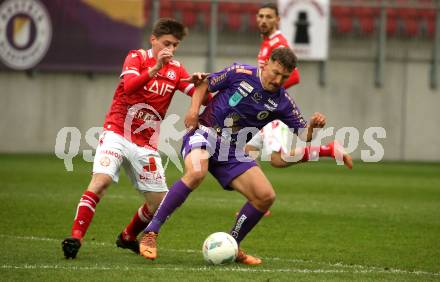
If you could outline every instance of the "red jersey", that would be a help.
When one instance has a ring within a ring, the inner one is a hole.
[[[260,46],[260,51],[258,55],[258,64],[260,69],[264,63],[269,59],[271,54],[274,49],[281,47],[290,47],[286,39],[279,30],[274,33],[268,37],[263,37],[263,40]],[[286,89],[294,85],[299,83],[300,79],[299,70],[295,68],[288,80],[285,82],[284,86]]]
[[[143,147],[145,146],[153,149],[157,149],[159,135],[160,121],[164,118],[176,89],[192,97],[194,90],[194,84],[181,81],[182,78],[188,78],[189,75],[183,66],[178,61],[172,60],[164,66],[160,70],[154,77],[148,78],[145,84],[137,89],[128,94],[124,88],[124,76],[129,74],[139,76],[143,74],[156,64],[156,60],[153,56],[152,49],[146,50],[139,49],[130,51],[126,57],[121,75],[121,80],[116,89],[111,106],[106,116],[104,124],[104,130],[110,130],[127,138],[131,138],[131,142]],[[124,136],[124,123],[127,121],[126,136]]]

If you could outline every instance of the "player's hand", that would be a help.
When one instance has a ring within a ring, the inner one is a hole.
[[[190,130],[196,129],[198,126],[198,119],[199,117],[198,112],[196,112],[191,110],[186,114],[184,122],[186,128]]]
[[[171,60],[173,56],[173,53],[170,49],[166,48],[165,48],[158,52],[156,67],[159,69],[160,69]]]
[[[200,85],[204,80],[210,73],[198,72],[196,72],[191,75],[191,76],[187,78],[181,79],[181,81],[192,83],[196,86]]]
[[[325,126],[326,122],[326,117],[322,114],[318,112],[315,112],[310,119],[309,126],[312,128],[322,128]]]

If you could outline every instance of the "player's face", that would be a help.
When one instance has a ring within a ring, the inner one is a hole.
[[[280,88],[289,77],[291,73],[286,68],[276,61],[268,60],[263,66],[261,73],[261,81],[264,89],[270,92],[277,92]]]
[[[274,10],[269,8],[261,8],[258,12],[256,18],[257,23],[260,33],[266,36],[268,36],[272,34],[278,27],[279,22],[280,18],[276,15]]]
[[[175,51],[179,45],[180,41],[175,36],[170,34],[166,34],[159,37],[157,37],[153,35],[151,37],[151,43],[153,51],[154,56],[157,57],[157,54],[162,50],[166,48],[174,54]]]

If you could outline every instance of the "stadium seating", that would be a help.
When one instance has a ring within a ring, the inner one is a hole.
[[[425,36],[434,37],[435,25],[436,11],[432,8],[434,5],[434,0],[418,0],[418,3],[427,8],[410,8],[409,4],[414,4],[414,1],[406,0],[394,0],[395,7],[388,7],[386,11],[387,13],[387,23],[386,30],[388,36],[393,37],[397,36],[402,37],[416,37]],[[331,7],[332,23],[332,29],[334,33],[338,34],[367,35],[371,35],[377,31],[380,14],[380,9],[378,6],[374,7],[365,7],[360,0],[353,0],[354,6],[342,6],[334,5]]]
[[[397,7],[387,7],[387,21],[386,32],[389,37],[433,37],[435,32],[436,10],[433,8],[436,0],[392,0]],[[332,32],[337,35],[350,35],[371,36],[378,31],[380,15],[380,7],[377,5],[383,0],[376,0],[375,7],[368,7],[363,0],[353,0],[350,6],[345,6],[334,4],[331,7],[331,22]],[[211,16],[211,2],[207,0],[200,2],[185,0],[160,0],[160,17],[174,17],[180,20],[190,28],[197,28],[208,29],[210,24]],[[260,4],[253,2],[246,3],[240,2],[239,3],[231,1],[227,2],[219,1],[219,19],[218,26],[220,30],[235,32],[258,31],[257,25],[255,20],[255,16],[258,11]],[[152,0],[145,0],[144,11],[145,22],[150,23],[152,6]],[[415,4],[420,3],[420,8],[410,8],[409,4]]]
[[[239,30],[243,28],[242,23],[242,15],[244,6],[241,6],[243,5],[239,3],[225,2],[221,2],[223,3],[219,3],[219,13],[222,25],[222,26],[226,26],[227,30],[235,31]]]
[[[209,1],[205,2],[199,2],[196,4],[196,8],[199,14],[199,19],[201,19],[200,24],[201,22],[202,27],[208,29],[210,25],[211,19],[211,5]]]
[[[247,15],[247,19],[246,19],[248,26],[248,30],[253,31],[257,31],[258,29],[257,24],[255,19],[259,9],[260,5],[253,3],[249,3],[251,4],[245,5],[244,10],[244,11]]]
[[[423,34],[428,36],[432,38],[433,36],[434,38],[435,29],[436,13],[435,9],[423,8],[419,10],[419,16],[421,20],[421,30]],[[418,0],[421,5],[427,6],[433,3],[433,1],[431,0]]]
[[[160,17],[174,17],[173,12],[173,1],[169,0],[161,0],[160,3]]]
[[[354,9],[354,15],[357,19],[359,23],[359,25],[360,33],[364,35],[371,35],[375,30],[375,22],[378,18],[380,14],[380,8],[374,7],[359,7]]]
[[[145,24],[148,25],[150,21],[151,17],[151,1],[149,0],[145,0],[143,3],[143,15]]]
[[[193,28],[197,22],[197,7],[195,3],[191,1],[176,1],[174,7],[176,10],[177,14],[176,18],[180,19],[182,23],[186,26],[190,28]]]
[[[334,25],[337,33],[352,33],[354,29],[353,27],[354,15],[354,8],[350,7],[340,6],[332,6],[331,11],[332,16],[334,21]]]

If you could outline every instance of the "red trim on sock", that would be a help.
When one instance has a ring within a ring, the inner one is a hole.
[[[94,193],[90,191],[85,191],[83,195],[89,196],[90,197],[94,200],[96,204],[100,201],[100,198]]]
[[[301,160],[301,161],[305,162],[310,160],[312,158],[316,158],[317,156],[322,157],[330,157],[334,158],[334,142],[332,142],[326,145],[317,147],[318,146],[308,146],[304,148],[304,154]]]
[[[152,217],[152,215],[149,210],[146,204],[145,204],[139,208],[134,215],[131,221],[126,227],[122,233],[123,235],[123,239],[129,241],[136,240],[138,234],[146,228]]]
[[[309,147],[305,147],[304,149],[304,153],[302,158],[301,160],[302,162],[306,162],[309,161],[310,155],[310,151]]]
[[[324,146],[320,146],[320,152],[319,156],[332,157],[334,158],[334,142],[332,142]]]
[[[82,195],[78,204],[77,209],[76,215],[73,223],[72,228],[71,234],[73,238],[81,239],[84,237],[91,222],[95,213],[95,209],[100,199],[96,194],[90,191],[85,191],[83,195]]]

